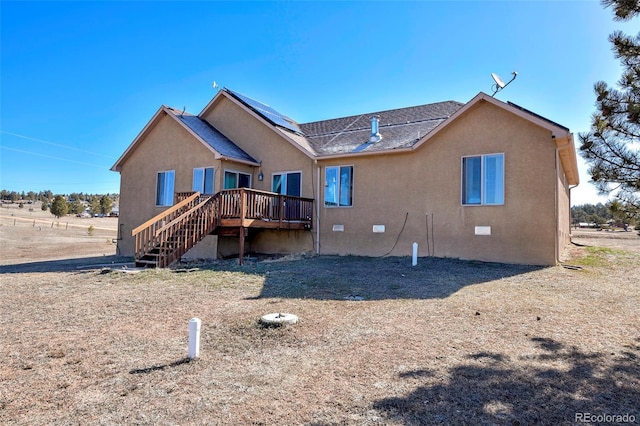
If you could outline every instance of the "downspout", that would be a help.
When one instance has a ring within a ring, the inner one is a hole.
[[[316,183],[317,187],[316,188],[316,201],[315,199],[316,207],[316,244],[315,251],[316,249],[316,254],[320,255],[320,209],[319,205],[321,196],[320,195],[320,170],[317,159],[313,159],[314,163],[316,167],[316,172],[317,176]]]
[[[559,221],[558,187],[557,183],[559,167],[559,151],[571,145],[572,136],[570,133],[567,142],[563,145],[559,146],[555,148],[555,167],[556,175],[555,177],[556,183],[554,186],[555,200],[554,198],[555,210],[555,225],[556,229],[555,236],[555,255],[556,263],[561,263],[559,256],[560,252],[558,230],[557,228]],[[576,185],[569,187],[569,208],[571,205],[571,189],[572,189],[578,186],[578,183]],[[568,227],[570,233],[571,230],[571,215],[569,212],[569,222]],[[555,135],[552,135],[552,139],[556,140],[555,139]]]

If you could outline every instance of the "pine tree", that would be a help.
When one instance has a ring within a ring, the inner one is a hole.
[[[96,195],[92,195],[89,202],[89,210],[91,214],[92,215],[96,215],[101,213],[101,211],[100,198]]]
[[[616,31],[608,37],[612,44],[615,57],[620,60],[624,70],[621,78],[617,83],[618,89],[608,86],[603,80],[595,83],[594,88],[597,99],[595,103],[597,110],[593,115],[590,131],[579,135],[581,153],[589,165],[589,172],[597,188],[603,193],[615,193],[616,197],[622,202],[625,209],[637,216],[640,211],[640,33],[634,37]],[[602,4],[613,9],[616,21],[629,21],[640,14],[640,0],[603,0]]]
[[[100,199],[100,210],[102,214],[106,215],[110,213],[112,209],[112,203],[113,205],[111,198],[107,195],[103,195]]]
[[[50,207],[50,212],[58,218],[67,214],[68,210],[68,206],[65,198],[61,195],[56,195],[53,202]]]

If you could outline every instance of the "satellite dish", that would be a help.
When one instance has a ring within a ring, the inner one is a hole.
[[[491,73],[491,76],[495,82],[497,86],[501,89],[505,87],[505,83],[504,82],[500,76],[494,73]]]
[[[512,78],[509,82],[505,83],[500,76],[494,73],[491,73],[491,76],[495,83],[492,87],[493,92],[492,97],[498,92],[503,89],[511,83],[516,78],[518,73],[516,71],[512,72]]]

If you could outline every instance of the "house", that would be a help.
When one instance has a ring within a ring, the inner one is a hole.
[[[419,255],[524,264],[555,265],[570,240],[570,189],[579,183],[573,136],[569,129],[521,107],[480,93],[467,103],[448,101],[301,124],[262,103],[227,88],[221,89],[197,116],[162,105],[111,169],[121,174],[119,230],[121,254],[135,256],[137,261],[162,266],[183,258],[213,258],[254,253],[312,253],[368,256],[411,255],[413,241],[419,244]]]

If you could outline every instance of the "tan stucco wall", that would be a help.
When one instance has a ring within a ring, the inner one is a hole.
[[[321,208],[321,252],[326,253],[380,256],[388,253],[399,240],[390,255],[411,255],[412,242],[419,242],[419,256],[429,255],[428,246],[433,246],[436,256],[516,263],[555,264],[555,182],[555,149],[549,132],[486,102],[481,102],[411,154],[346,158],[321,162],[323,180],[325,165],[354,165],[354,183],[353,208]],[[505,153],[505,204],[501,206],[461,206],[461,158],[467,155]],[[475,226],[491,226],[491,236],[475,236]],[[373,225],[385,225],[385,233],[372,233]],[[333,225],[344,225],[344,232],[332,232]]]
[[[315,193],[317,186],[315,169],[313,160],[256,117],[230,99],[223,98],[207,111],[203,117],[227,137],[238,145],[256,160],[262,162],[261,168],[253,168],[252,183],[252,188],[267,191],[271,191],[272,178],[274,173],[292,172],[301,172],[302,182],[302,197],[315,198]],[[269,253],[276,253],[309,252],[313,250],[313,239],[310,231],[263,231],[247,239],[247,249],[254,252]],[[219,249],[226,254],[237,249],[237,242],[235,247],[226,241],[220,243],[226,246]],[[223,168],[241,170],[239,165],[233,165],[223,164]],[[263,182],[257,179],[261,169],[264,176]]]
[[[134,228],[167,209],[167,207],[156,207],[155,202],[157,173],[161,171],[175,170],[175,192],[192,191],[193,167],[215,167],[215,184],[217,188],[221,181],[221,162],[215,159],[214,153],[197,140],[174,119],[161,112],[161,116],[156,123],[136,145],[122,164],[120,190],[120,211],[119,222],[122,232],[122,240],[117,244],[121,255],[133,256],[133,240],[130,233]],[[210,257],[215,257],[215,247],[208,247],[214,254]],[[192,254],[202,255],[195,252]]]
[[[558,156],[557,163],[557,172],[556,181],[558,190],[557,197],[558,214],[557,221],[557,241],[558,245],[556,249],[557,251],[557,258],[561,259],[566,248],[571,241],[571,224],[570,201],[570,190],[566,180],[563,168]]]
[[[311,252],[317,243],[322,254],[393,255],[410,255],[412,242],[419,242],[419,255],[531,264],[554,264],[569,235],[569,193],[550,132],[491,103],[480,101],[414,151],[409,153],[313,160],[271,128],[234,101],[223,97],[209,108],[204,118],[262,164],[261,168],[235,162],[216,160],[211,152],[170,117],[160,118],[122,164],[120,221],[124,238],[119,245],[122,254],[132,255],[131,230],[165,208],[155,207],[156,173],[165,170],[176,170],[176,191],[191,191],[193,167],[215,167],[215,189],[222,190],[224,170],[252,173],[252,188],[270,191],[273,173],[302,172],[302,197],[316,198],[314,230],[310,231],[262,231],[247,238],[247,250],[269,253]],[[461,206],[461,158],[465,156],[504,153],[505,165],[505,204],[501,206]],[[354,176],[353,207],[324,208],[324,168],[332,165],[352,165]],[[187,258],[215,258],[218,253],[229,255],[237,252],[237,239],[210,236],[188,253]],[[475,226],[491,226],[491,236],[475,235]],[[373,233],[373,225],[385,225],[385,233]],[[333,225],[344,225],[344,232],[333,232]],[[264,181],[257,180],[260,169],[264,175]]]

